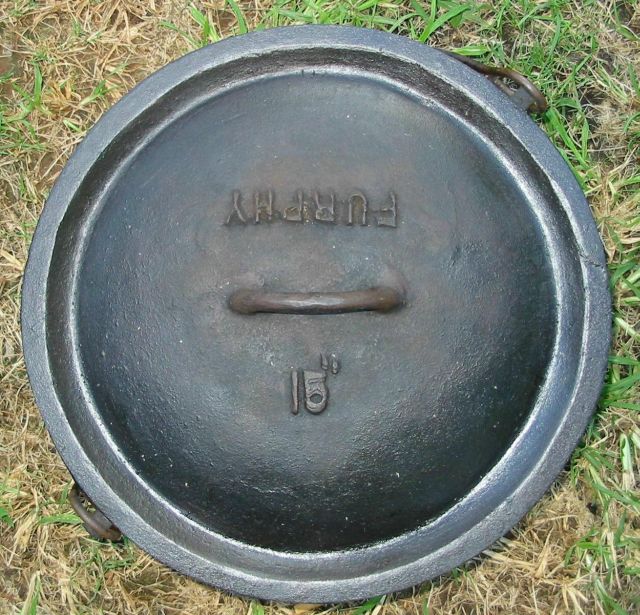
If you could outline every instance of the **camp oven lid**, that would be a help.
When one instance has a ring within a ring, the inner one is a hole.
[[[225,41],[190,54],[152,75],[111,109],[77,148],[51,193],[34,238],[25,278],[23,308],[24,351],[35,395],[53,439],[74,477],[105,515],[139,545],[169,565],[202,581],[243,594],[289,601],[326,602],[386,593],[440,574],[481,551],[513,525],[541,495],[565,463],[595,405],[607,356],[609,311],[603,251],[587,203],[569,168],[535,123],[499,88],[469,67],[437,50],[388,34],[351,28],[297,27],[261,32]]]

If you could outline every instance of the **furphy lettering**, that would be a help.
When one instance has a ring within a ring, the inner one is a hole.
[[[278,198],[273,190],[269,189],[246,193],[234,189],[228,204],[224,224],[228,226],[237,226],[260,225],[277,222],[282,223],[312,223],[330,225],[397,228],[398,206],[396,194],[390,191],[382,199],[369,199],[363,191],[357,190],[345,195],[338,195],[334,192],[306,192],[298,189],[286,198]]]

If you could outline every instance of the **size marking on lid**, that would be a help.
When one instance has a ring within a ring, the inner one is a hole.
[[[329,391],[326,381],[329,373],[334,375],[338,374],[340,366],[337,358],[334,354],[328,355],[320,354],[320,370],[300,369],[291,369],[292,414],[298,414],[302,400],[307,410],[313,414],[319,414],[326,409],[329,396]]]
[[[332,191],[325,192],[296,190],[289,198],[283,199],[281,204],[272,188],[243,194],[240,190],[232,191],[228,212],[223,224],[227,226],[243,226],[277,222],[304,223],[320,223],[335,225],[396,228],[398,215],[397,197],[394,192],[389,192],[386,197],[379,202],[371,201],[362,190],[356,190],[340,198]]]

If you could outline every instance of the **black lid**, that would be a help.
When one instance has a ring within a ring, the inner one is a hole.
[[[571,452],[596,402],[608,346],[608,300],[603,254],[588,207],[570,171],[537,127],[494,86],[446,55],[398,37],[356,29],[311,27],[270,31],[230,40],[187,56],[150,77],[103,118],[74,155],[52,193],[34,239],[24,288],[25,353],[37,398],[61,454],[84,489],[116,525],[163,561],[197,578],[242,593],[289,600],[328,601],[384,593],[437,574],[477,553],[510,527],[544,491]]]

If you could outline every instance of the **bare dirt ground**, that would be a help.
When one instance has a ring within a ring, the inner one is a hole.
[[[508,536],[478,559],[444,577],[398,596],[385,596],[351,608],[356,615],[367,613],[509,614],[640,613],[640,515],[639,481],[640,422],[638,418],[640,266],[640,197],[640,10],[635,2],[587,1],[406,2],[381,0],[338,2],[285,1],[225,2],[50,0],[0,0],[0,613],[91,613],[242,614],[323,612],[346,609],[254,603],[200,585],[158,564],[129,542],[117,546],[90,540],[66,501],[71,481],[47,434],[31,395],[21,351],[19,316],[21,279],[31,236],[48,191],[76,144],[104,111],[146,75],[196,47],[249,28],[307,22],[342,23],[393,30],[443,48],[460,49],[485,61],[509,65],[531,76],[543,88],[552,108],[538,120],[581,178],[601,231],[610,264],[615,311],[612,359],[599,411],[577,453],[549,493]]]

